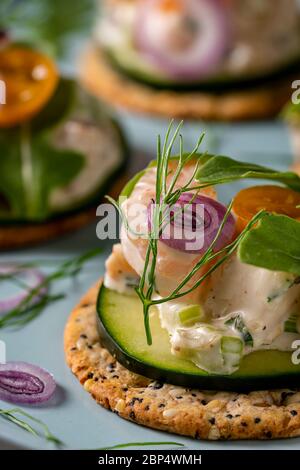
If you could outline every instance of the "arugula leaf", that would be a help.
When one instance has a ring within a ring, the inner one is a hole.
[[[19,40],[36,46],[52,56],[63,60],[67,60],[74,55],[74,44],[79,45],[82,38],[88,35],[92,24],[95,13],[95,4],[94,0],[61,0],[57,3],[52,0],[28,0],[24,1],[16,0],[1,0],[0,5],[0,28],[9,30],[11,35],[15,40]]]
[[[40,220],[44,219],[48,214],[48,201],[50,192],[55,188],[67,185],[83,168],[85,161],[84,156],[74,151],[57,149],[51,142],[50,135],[45,133],[32,134],[30,124],[18,128],[0,132],[0,146],[2,154],[0,161],[0,190],[9,205],[9,210],[3,214],[9,218],[14,218]]]
[[[278,271],[300,275],[300,222],[283,215],[266,214],[258,223],[255,227],[244,236],[238,248],[238,256],[241,261],[245,263],[274,271]]]
[[[195,178],[199,183],[214,185],[227,183],[241,179],[262,179],[276,181],[283,184],[296,191],[300,191],[300,178],[295,172],[281,172],[262,166],[256,164],[237,161],[226,156],[206,156],[206,162],[204,162],[203,166],[200,166]]]

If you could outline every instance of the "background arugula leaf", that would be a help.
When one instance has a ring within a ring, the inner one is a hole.
[[[95,13],[95,0],[0,0],[0,28],[9,30],[14,40],[18,40],[32,44],[43,50],[50,55],[63,61],[69,61],[75,54],[76,46],[81,45],[82,39],[88,37]]]
[[[8,207],[1,211],[0,214],[8,218],[43,220],[49,215],[48,206],[49,195],[53,189],[67,185],[81,170],[85,163],[85,157],[77,152],[69,149],[57,149],[51,142],[51,129],[62,122],[76,104],[76,85],[74,81],[64,78],[59,81],[57,89],[45,107],[33,119],[30,124],[26,124],[26,136],[24,132],[24,126],[0,131],[0,147],[1,151],[0,166],[0,195],[4,196],[5,202]],[[32,177],[29,182],[25,180],[22,171],[22,153],[24,146],[28,149],[32,168]]]
[[[240,244],[238,250],[238,256],[241,261],[245,263],[274,271],[278,271],[300,275],[300,222],[283,215],[266,214],[257,225],[257,226],[247,233]]]
[[[60,150],[54,147],[51,143],[50,137],[47,133],[32,134],[29,127],[25,137],[21,127],[8,131],[0,132],[0,147],[4,157],[0,159],[0,191],[8,202],[10,207],[10,211],[4,214],[9,218],[31,219],[36,220],[42,220],[48,216],[48,204],[49,194],[54,188],[67,185],[81,170],[84,166],[85,160],[84,156],[74,151],[68,150]],[[22,149],[25,145],[30,155],[30,159],[32,163],[32,177],[28,183],[24,178],[22,172],[23,165],[22,156]]]
[[[237,161],[226,156],[206,156],[206,161],[203,166],[200,167],[196,175],[196,180],[200,183],[209,183],[212,185],[227,183],[241,179],[262,179],[275,181],[285,185],[296,191],[300,191],[300,177],[295,173],[289,171],[287,172],[281,172],[265,167],[256,164]]]
[[[7,215],[13,215],[20,217],[26,213],[24,194],[22,184],[20,157],[18,146],[19,138],[15,130],[6,130],[5,132],[1,131],[0,134],[0,191],[8,204],[8,211]]]
[[[83,168],[85,164],[85,157],[81,154],[73,150],[65,149],[58,149],[54,147],[46,136],[37,137],[32,139],[33,162],[35,187],[34,202],[35,204],[32,216],[39,219],[48,217],[48,205],[49,195],[53,189],[65,186],[75,178]]]

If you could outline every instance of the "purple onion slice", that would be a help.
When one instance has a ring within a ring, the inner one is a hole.
[[[6,401],[18,404],[36,404],[48,401],[54,394],[56,387],[56,383],[52,375],[45,370],[37,366],[23,362],[9,362],[5,364],[0,364],[0,399]]]
[[[163,208],[164,217],[169,217],[163,224],[162,231],[160,235],[160,241],[174,249],[192,254],[197,253],[204,254],[216,237],[225,216],[227,209],[223,204],[211,198],[204,196],[191,193],[183,193],[174,206],[167,208]],[[230,213],[214,246],[212,251],[217,252],[231,242],[235,233],[235,220],[232,214]],[[152,227],[153,212],[154,206],[151,202],[148,207],[148,228]]]
[[[0,275],[16,275],[16,276],[20,275],[24,276],[28,285],[28,289],[24,288],[17,294],[8,298],[0,300],[0,315],[4,315],[15,308],[27,297],[30,292],[35,289],[40,285],[41,285],[45,278],[41,271],[36,268],[28,268],[22,267],[15,265],[0,265]],[[31,306],[38,302],[42,297],[46,295],[47,291],[46,287],[41,287],[37,293],[37,294],[32,297],[30,304]]]
[[[185,81],[201,79],[208,76],[215,72],[228,49],[229,41],[228,11],[222,0],[145,0],[139,3],[135,36],[135,43],[143,57],[172,79],[177,79]]]

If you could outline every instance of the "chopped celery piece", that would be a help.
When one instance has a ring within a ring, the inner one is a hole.
[[[185,307],[179,311],[179,318],[180,322],[184,325],[191,324],[198,322],[202,320],[204,316],[203,311],[200,305],[190,305]]]
[[[221,349],[222,353],[226,353],[241,354],[243,350],[243,343],[241,339],[236,337],[228,336],[223,336],[221,339]]]

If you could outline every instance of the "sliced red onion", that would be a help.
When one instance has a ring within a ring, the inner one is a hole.
[[[40,285],[41,285],[45,278],[41,271],[36,268],[29,268],[23,267],[16,265],[0,265],[0,275],[16,275],[16,276],[21,274],[25,276],[28,284],[28,290],[24,289],[19,293],[14,296],[8,298],[0,301],[0,315],[5,314],[10,311],[17,307],[28,295],[31,291],[35,289]],[[30,304],[31,306],[38,302],[47,292],[46,287],[41,287],[37,294],[32,297]]]
[[[168,212],[165,207],[162,210],[163,214],[170,217],[168,224],[163,223],[162,228],[162,232],[160,238],[161,242],[174,249],[192,254],[197,253],[201,254],[205,253],[217,235],[226,213],[227,209],[224,205],[217,201],[208,197],[191,193],[186,193],[181,195],[176,204],[168,208]],[[214,246],[212,251],[217,252],[231,242],[235,233],[235,220],[232,214],[230,213]],[[148,205],[148,225],[151,229],[153,216],[153,202]]]
[[[222,0],[145,0],[139,3],[137,18],[135,37],[136,46],[146,59],[172,79],[193,80],[200,79],[207,76],[216,70],[228,48],[229,40],[228,11]]]
[[[4,364],[0,364],[0,399],[9,402],[21,404],[36,404],[48,401],[54,393],[56,388],[56,383],[52,375],[48,372],[40,367],[23,362],[11,362]]]

